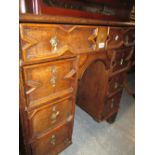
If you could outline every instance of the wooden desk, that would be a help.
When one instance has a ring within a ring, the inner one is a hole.
[[[114,122],[116,116],[119,109],[119,104],[122,93],[124,78],[132,63],[131,59],[134,51],[134,23],[122,22],[115,22],[75,18],[71,17],[42,16],[28,15],[21,15],[20,18],[20,115],[24,139],[27,154],[40,155],[53,155],[57,154],[72,143],[72,136],[74,120],[75,104],[77,104],[89,114],[98,122],[106,120],[110,123]]]

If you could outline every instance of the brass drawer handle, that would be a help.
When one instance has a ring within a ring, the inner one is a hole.
[[[52,113],[51,118],[52,123],[55,123],[57,119],[58,115],[59,117],[60,112],[59,111],[55,111],[57,112]]]
[[[51,71],[53,74],[57,73],[57,68],[54,66],[51,67]]]
[[[54,145],[56,144],[56,136],[54,135],[52,135],[51,140],[51,144]]]
[[[52,87],[55,87],[56,86],[56,82],[57,80],[56,76],[53,76],[50,81],[50,82],[52,85]]]
[[[56,51],[57,50],[58,40],[56,36],[55,36],[51,38],[50,41],[51,46],[55,49],[53,50]]]
[[[114,98],[112,98],[110,107],[113,108],[114,106]]]
[[[117,41],[119,39],[119,35],[116,35],[115,37],[115,41]]]
[[[124,60],[125,59],[121,58],[120,63],[120,65],[123,65]]]
[[[114,87],[115,89],[118,88],[118,84],[119,83],[115,82]]]

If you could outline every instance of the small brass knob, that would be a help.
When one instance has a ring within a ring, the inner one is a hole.
[[[57,50],[58,40],[56,36],[54,37],[53,36],[50,40],[50,43],[51,45],[54,49],[55,52]]]

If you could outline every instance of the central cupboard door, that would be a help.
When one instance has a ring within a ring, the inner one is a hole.
[[[107,74],[108,74],[105,68],[104,62],[100,60],[98,60],[89,65],[89,66],[86,70],[83,76],[79,82],[79,85],[77,99],[77,104],[83,109],[91,115],[94,119],[99,120],[101,119],[100,116],[104,102],[104,98],[105,92],[107,85]]]

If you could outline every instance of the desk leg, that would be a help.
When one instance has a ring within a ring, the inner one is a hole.
[[[111,124],[115,122],[117,115],[118,112],[116,112],[116,113],[111,116],[111,117],[106,120],[109,124]]]

